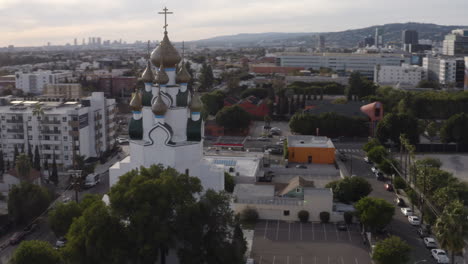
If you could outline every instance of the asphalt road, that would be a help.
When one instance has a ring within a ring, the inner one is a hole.
[[[366,178],[372,186],[373,190],[370,195],[372,197],[381,198],[396,206],[395,214],[393,219],[388,228],[389,232],[394,235],[398,236],[405,240],[411,247],[411,259],[409,263],[413,263],[422,260],[427,260],[427,263],[435,263],[432,258],[429,250],[425,248],[421,238],[420,239],[416,232],[417,229],[409,224],[407,217],[402,214],[399,207],[395,204],[396,193],[386,191],[384,187],[385,181],[378,181],[372,173],[370,169],[371,165],[366,163],[363,159],[366,154],[362,151],[357,151],[362,149],[363,144],[357,143],[335,143],[335,145],[338,150],[343,149],[343,150],[347,149],[352,151],[345,151],[345,152],[349,159],[345,164],[350,171],[352,162],[353,174]]]

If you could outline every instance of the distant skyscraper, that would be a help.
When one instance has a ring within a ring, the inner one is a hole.
[[[375,35],[375,46],[379,48],[383,47],[384,46],[383,33],[383,28],[376,28]]]
[[[78,45],[78,41],[76,37],[74,40],[74,45],[77,46]]]
[[[316,38],[316,46],[317,50],[321,51],[325,50],[325,37],[322,35],[317,35]]]
[[[414,30],[405,30],[403,31],[402,32],[402,45],[404,50],[408,52],[413,52],[415,47],[419,44],[418,36],[418,32]]]
[[[97,37],[96,40],[96,45],[100,45],[99,46],[102,44],[101,39],[101,37]]]
[[[369,47],[375,45],[375,41],[374,37],[370,36],[369,36],[365,38],[364,39],[364,47],[369,46]]]

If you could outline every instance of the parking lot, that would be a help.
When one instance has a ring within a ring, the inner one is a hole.
[[[350,225],[346,231],[339,231],[334,223],[325,224],[314,223],[287,222],[272,220],[258,222],[255,229],[253,245],[251,257],[259,264],[357,264],[370,264],[371,262],[367,247],[363,244],[363,240],[358,225]]]

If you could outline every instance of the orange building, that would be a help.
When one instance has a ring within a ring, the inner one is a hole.
[[[325,137],[311,136],[299,136],[296,135],[292,136],[288,136],[287,140],[288,146],[288,162],[295,163],[303,163],[326,164],[334,164],[335,160],[335,148],[332,142],[329,138]]]

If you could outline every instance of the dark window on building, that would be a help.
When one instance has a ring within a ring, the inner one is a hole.
[[[283,213],[284,216],[289,216],[290,215],[290,211],[288,210],[284,210]]]

